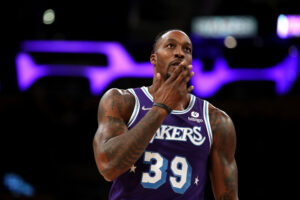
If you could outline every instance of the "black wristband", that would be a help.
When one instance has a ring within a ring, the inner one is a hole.
[[[157,106],[165,109],[168,113],[169,114],[170,114],[172,110],[167,106],[165,104],[157,103],[153,103],[153,106]]]

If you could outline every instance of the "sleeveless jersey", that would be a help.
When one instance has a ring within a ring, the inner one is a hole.
[[[109,195],[109,200],[203,200],[204,194],[207,171],[207,163],[210,149],[212,142],[212,134],[208,114],[208,102],[197,97],[191,94],[190,102],[188,106],[185,110],[173,110],[165,119],[163,123],[156,132],[143,154],[129,170],[114,180]],[[146,87],[142,87],[128,90],[135,96],[135,107],[128,123],[129,129],[135,126],[151,108],[153,103],[153,98]]]

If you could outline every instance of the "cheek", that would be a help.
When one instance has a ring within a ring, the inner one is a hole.
[[[166,70],[166,66],[167,68],[168,63],[166,58],[162,56],[158,56],[157,59],[157,66],[158,66],[160,71],[162,71]]]

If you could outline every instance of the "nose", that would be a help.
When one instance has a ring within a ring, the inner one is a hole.
[[[177,47],[175,50],[175,56],[176,58],[180,58],[183,59],[184,58],[184,54],[182,50],[180,50],[182,49]]]

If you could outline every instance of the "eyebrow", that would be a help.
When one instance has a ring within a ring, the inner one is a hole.
[[[179,42],[177,40],[170,38],[165,41],[167,42]],[[184,42],[184,45],[187,45],[192,46],[192,43],[188,42]]]

